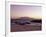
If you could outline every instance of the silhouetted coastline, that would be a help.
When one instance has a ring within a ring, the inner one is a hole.
[[[41,30],[42,24],[42,20],[41,19],[37,19],[26,17],[19,17],[21,18],[11,19],[11,32],[22,31],[36,31]]]

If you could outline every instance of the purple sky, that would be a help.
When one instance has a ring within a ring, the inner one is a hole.
[[[26,17],[37,18],[41,18],[41,6],[35,6],[31,5],[33,6],[29,5],[11,5],[11,9],[10,7],[11,11],[11,17],[14,18],[21,17],[25,17],[28,16]]]

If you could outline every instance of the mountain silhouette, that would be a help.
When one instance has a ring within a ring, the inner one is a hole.
[[[31,24],[31,22],[37,23],[41,23],[41,19],[36,19],[28,17],[18,17],[20,18],[12,19],[11,18],[11,23],[19,24],[20,25]]]

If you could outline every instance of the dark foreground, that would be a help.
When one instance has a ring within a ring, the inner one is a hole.
[[[41,31],[41,25],[11,25],[11,32],[15,32],[24,31]]]
[[[19,17],[21,18],[11,19],[11,32],[15,32],[24,31],[41,31],[42,29],[42,20],[41,19],[37,19],[26,17]]]

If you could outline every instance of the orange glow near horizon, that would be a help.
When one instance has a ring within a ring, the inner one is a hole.
[[[24,5],[11,5],[11,18],[15,18],[22,17],[28,17],[32,18],[41,19],[42,18],[41,13],[41,6],[30,6],[26,5],[28,6]]]

